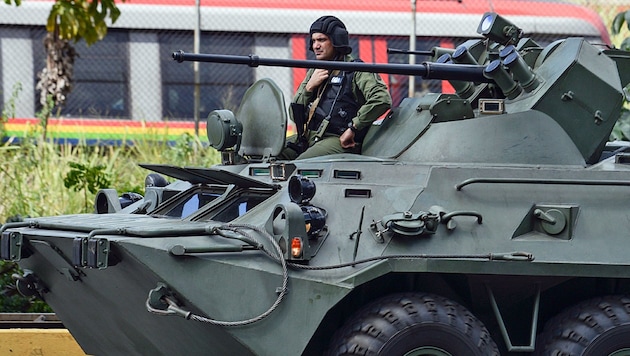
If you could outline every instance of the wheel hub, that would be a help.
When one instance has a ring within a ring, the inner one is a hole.
[[[426,346],[422,347],[416,348],[404,354],[403,356],[454,356],[440,348],[429,346]],[[623,356],[621,355],[613,355],[616,356]],[[622,355],[625,356],[627,355]]]

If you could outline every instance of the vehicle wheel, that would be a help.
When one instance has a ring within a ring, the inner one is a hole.
[[[630,355],[630,296],[607,296],[586,301],[569,308],[548,321],[537,344],[537,355],[556,355],[613,356]]]
[[[406,293],[387,296],[368,305],[360,310],[338,330],[330,345],[328,355],[360,355],[415,356],[425,355],[446,356],[469,355],[499,355],[497,347],[485,326],[464,307],[455,302],[436,295],[421,293]]]

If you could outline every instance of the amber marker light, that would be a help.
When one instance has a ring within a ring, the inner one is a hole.
[[[300,238],[298,237],[294,237],[291,242],[291,249],[292,257],[295,258],[301,257],[302,253],[302,242]]]

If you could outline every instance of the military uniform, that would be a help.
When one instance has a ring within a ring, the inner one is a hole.
[[[298,89],[293,101],[294,107],[304,110],[303,115],[306,120],[306,130],[304,136],[309,146],[303,153],[293,145],[298,139],[297,135],[292,136],[287,139],[288,147],[283,150],[278,158],[284,159],[307,158],[323,155],[339,153],[360,153],[362,141],[372,123],[388,110],[392,105],[391,97],[384,82],[378,74],[365,72],[336,72],[331,75],[326,83],[321,84],[318,91],[308,92],[305,88],[308,81],[313,73],[314,69],[310,69]],[[356,147],[345,149],[341,147],[339,136],[350,126],[354,127]],[[352,55],[347,55],[343,58],[346,62],[354,61]],[[322,131],[322,122],[326,120],[328,116],[326,130]],[[315,99],[320,96],[319,102]],[[312,108],[315,101],[316,107]]]

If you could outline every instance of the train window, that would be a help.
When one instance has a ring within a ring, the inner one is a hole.
[[[200,81],[200,118],[206,118],[211,111],[218,109],[225,109],[236,110],[246,90],[255,80],[254,69],[246,66],[236,66],[228,64],[202,63],[199,65]],[[163,95],[163,117],[170,119],[192,119],[194,107],[194,73],[191,69],[192,63],[177,63],[170,58],[165,56],[161,63]],[[241,55],[247,55],[253,52],[254,35],[229,36],[225,34],[218,34],[202,33],[200,43],[200,53],[207,53]],[[180,50],[193,53],[193,39],[192,32],[181,33],[165,32],[160,35],[160,52],[169,54],[175,51]]]
[[[127,31],[118,31],[112,28],[104,39],[88,47],[84,40],[73,44],[77,53],[74,64],[74,80],[72,94],[67,97],[67,101],[60,109],[61,116],[92,118],[108,117],[129,119],[128,80],[129,75],[128,62],[128,50],[129,36]],[[38,71],[46,66],[46,54],[42,43],[46,31],[38,31],[39,40],[34,41],[34,52],[36,67]],[[42,110],[38,95],[36,99],[36,110]]]
[[[389,74],[390,91],[394,105],[398,105],[409,93],[409,76]],[[435,47],[440,47],[453,48],[463,41],[452,38],[418,38],[416,42],[416,51],[429,51]],[[415,76],[415,91],[416,95],[421,95],[427,92],[443,92],[442,84],[442,80],[425,79]],[[405,49],[409,48],[409,39],[402,37],[389,37],[387,40],[387,47],[397,49]],[[388,56],[388,63],[409,63],[409,55],[405,54],[393,54],[391,52]],[[420,63],[431,60],[430,56],[422,55],[416,55],[415,59],[415,63]]]

